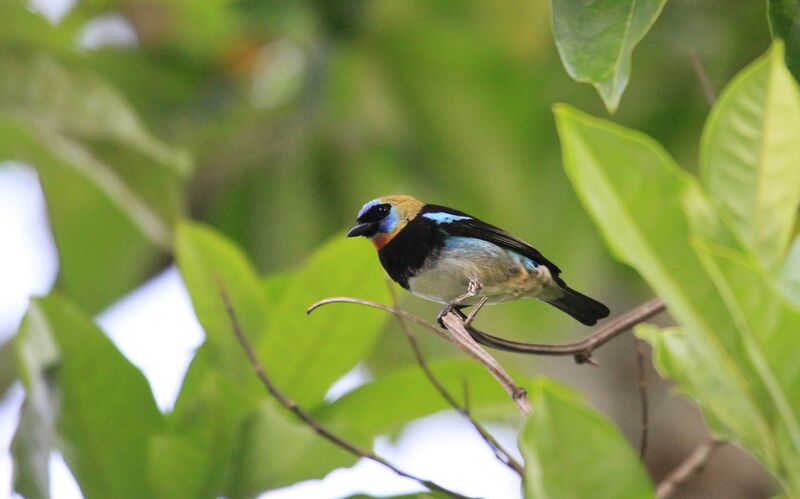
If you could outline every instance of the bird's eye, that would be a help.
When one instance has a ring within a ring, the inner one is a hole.
[[[377,208],[377,215],[379,220],[381,220],[386,217],[389,213],[390,209],[389,205],[383,204],[385,205],[379,205]]]

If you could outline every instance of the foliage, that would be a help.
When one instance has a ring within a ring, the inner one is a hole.
[[[657,367],[699,405],[712,432],[745,448],[778,478],[787,496],[800,495],[800,398],[793,333],[800,325],[800,247],[796,217],[800,194],[800,102],[779,43],[730,82],[709,117],[684,50],[695,46],[713,82],[726,80],[770,42],[762,4],[714,0],[695,5],[644,0],[495,2],[486,0],[337,2],[112,0],[79,2],[53,24],[20,0],[0,2],[0,159],[24,161],[37,170],[59,259],[59,275],[51,295],[33,300],[12,345],[0,345],[0,392],[19,377],[27,393],[13,445],[16,490],[28,497],[49,497],[48,461],[52,450],[60,450],[86,497],[250,497],[354,464],[354,458],[325,441],[264,394],[235,339],[219,292],[228,294],[246,333],[276,384],[326,426],[365,449],[380,435],[397,435],[409,422],[448,408],[416,365],[396,325],[379,312],[348,305],[327,307],[307,317],[305,307],[325,296],[348,295],[389,303],[387,284],[369,244],[340,237],[358,206],[374,195],[403,191],[474,213],[521,235],[559,263],[567,281],[622,308],[645,296],[636,275],[610,259],[590,226],[594,220],[612,253],[635,270],[667,304],[678,328],[641,327],[638,332],[652,344]],[[523,492],[527,497],[649,497],[654,487],[621,432],[574,393],[549,381],[535,381],[531,396],[536,410],[520,432],[519,447],[525,461]],[[194,357],[173,409],[159,413],[145,378],[93,322],[91,318],[172,262],[177,265],[206,338]],[[468,386],[471,411],[479,418],[513,422],[514,406],[480,366],[421,336],[433,370],[453,394]],[[550,338],[573,322],[543,305],[527,302],[484,311],[480,319],[512,337]],[[771,36],[785,40],[788,68],[798,74],[798,2],[769,0]],[[564,100],[601,114],[600,101],[566,76],[595,85],[608,112],[617,111],[623,91],[629,92],[615,119],[660,141],[559,104],[556,117],[568,182],[563,175],[549,104]],[[110,18],[123,20],[133,39],[92,45],[90,33]],[[371,372],[365,384],[334,400],[326,395],[333,384],[357,365]],[[524,377],[538,367],[537,361],[505,359]],[[677,166],[693,167],[699,147],[699,180]]]
[[[587,0],[578,1],[562,0],[552,0],[552,17],[555,40],[566,69],[574,80],[594,84],[610,113],[616,111],[622,94],[628,83],[633,49],[649,30],[662,10],[666,0],[610,0],[599,2]]]
[[[531,400],[536,409],[520,435],[521,450],[526,462],[526,497],[539,497],[581,498],[586,497],[607,498],[630,497],[644,498],[653,497],[652,486],[637,457],[615,426],[591,409],[582,404],[575,393],[542,378],[534,385]],[[615,459],[604,459],[608,455],[614,455]]]
[[[782,46],[777,43],[764,57],[742,72],[728,87],[709,117],[703,141],[702,164],[706,190],[679,168],[662,147],[644,135],[583,114],[565,106],[555,108],[567,172],[616,256],[636,268],[665,302],[682,329],[663,332],[644,327],[641,334],[654,345],[659,368],[700,404],[709,426],[719,438],[735,441],[753,453],[776,475],[789,495],[800,494],[797,459],[800,454],[798,371],[792,365],[800,347],[795,339],[800,312],[776,286],[775,263],[785,258],[787,237],[793,231],[800,190],[797,165],[800,160],[800,111],[797,88],[784,65]]]

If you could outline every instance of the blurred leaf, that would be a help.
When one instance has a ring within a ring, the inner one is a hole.
[[[775,268],[782,260],[794,229],[795,216],[800,200],[800,100],[795,83],[784,65],[782,44],[776,42],[768,53],[739,74],[727,87],[716,104],[708,119],[702,140],[701,163],[704,184],[710,194],[718,200],[730,215],[740,235],[769,268]]]
[[[31,305],[21,323],[18,335],[14,338],[13,343],[17,358],[18,373],[26,391],[19,422],[11,447],[14,466],[14,490],[32,499],[49,497],[50,488],[49,477],[49,461],[51,449],[55,444],[55,422],[59,414],[63,392],[55,378],[55,367],[58,363],[60,354],[54,339],[48,330],[47,317]]]
[[[800,2],[797,0],[767,0],[768,21],[773,39],[782,39],[786,45],[786,65],[795,77],[795,79],[800,79]]]
[[[55,417],[57,436],[53,442],[61,452],[87,497],[145,497],[149,495],[147,484],[147,447],[149,439],[163,424],[145,377],[130,364],[97,327],[78,309],[63,298],[52,295],[32,302],[16,341],[21,367],[26,373],[24,377],[29,397],[38,397],[34,392],[43,386],[34,380],[52,373],[52,381],[61,397],[57,418],[53,406],[47,408],[51,413],[37,415],[45,421]],[[44,344],[47,355],[37,352]]]
[[[256,405],[249,383],[239,378],[236,372],[227,372],[212,363],[210,352],[204,345],[197,353],[189,369],[173,412],[167,416],[168,430],[161,434],[151,447],[150,477],[154,491],[159,496],[168,497],[178,486],[162,466],[172,466],[181,477],[185,493],[195,490],[203,497],[217,497],[227,495],[237,466],[237,458],[242,440],[242,425]]]
[[[329,387],[338,379],[352,369],[371,348],[380,330],[388,317],[386,313],[350,304],[335,304],[326,306],[308,316],[305,312],[309,305],[321,299],[333,296],[352,296],[388,304],[390,298],[386,278],[371,245],[338,236],[317,250],[309,261],[291,277],[280,300],[271,306],[271,313],[262,337],[257,342],[257,353],[277,385],[304,407],[311,408],[320,403]]]
[[[171,434],[161,434],[153,437],[150,442],[148,459],[149,482],[153,497],[178,498],[193,498],[210,497],[205,480],[209,478],[205,473],[211,460],[212,456],[196,446],[187,438]]]
[[[32,127],[45,129],[53,133],[76,140],[107,141],[139,152],[157,165],[169,167],[179,175],[187,175],[191,170],[190,160],[186,153],[171,147],[160,141],[148,131],[128,102],[113,88],[82,70],[71,68],[46,55],[38,54],[28,54],[18,51],[5,51],[0,59],[0,69],[5,76],[0,83],[0,112],[24,120]]]
[[[577,81],[592,84],[600,94],[609,112],[613,113],[617,109],[621,96],[627,85],[630,75],[631,56],[634,48],[645,35],[660,14],[666,0],[551,0],[553,30],[557,47],[563,63],[570,76]]]
[[[335,468],[351,466],[356,462],[357,458],[326,440],[283,408],[277,409],[273,400],[266,400],[260,404],[257,410],[247,421],[244,431],[237,475],[232,480],[232,497],[252,497],[263,491],[284,487],[305,480],[322,478]],[[368,449],[371,445],[371,439],[357,441],[357,445]]]
[[[381,434],[395,434],[409,421],[443,410],[451,409],[434,388],[417,364],[413,364],[395,370],[346,394],[332,404],[324,407],[314,413],[320,420],[351,437],[367,442]],[[439,380],[457,400],[463,399],[464,386],[468,388],[471,410],[479,417],[498,417],[516,414],[515,409],[505,393],[483,366],[470,359],[456,358],[428,362],[431,368]]]
[[[0,345],[0,400],[3,398],[9,388],[17,379],[16,364],[13,343],[8,341]]]
[[[142,280],[155,266],[160,252],[170,249],[172,225],[182,207],[181,177],[188,172],[189,164],[185,154],[170,148],[150,135],[124,100],[109,87],[79,70],[73,70],[46,56],[25,54],[21,51],[2,51],[0,70],[6,77],[0,79],[0,158],[29,162],[37,168],[47,204],[60,261],[58,288],[90,312],[98,311]]]
[[[782,287],[787,298],[793,302],[796,306],[800,306],[800,236],[797,236],[787,256],[780,275]]]
[[[531,392],[531,402],[535,409],[522,431],[519,442],[520,450],[525,460],[525,476],[523,485],[526,498],[609,498],[634,497],[639,498],[654,497],[653,487],[644,469],[629,444],[615,426],[595,411],[585,406],[576,393],[545,379],[539,379]]]

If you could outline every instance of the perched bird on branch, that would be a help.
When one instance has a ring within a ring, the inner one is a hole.
[[[416,296],[444,304],[439,316],[439,323],[451,311],[474,305],[476,310],[466,319],[468,325],[483,304],[504,302],[521,298],[536,298],[554,306],[589,327],[609,315],[609,309],[601,303],[570,288],[560,276],[561,270],[533,247],[505,231],[458,210],[425,203],[407,195],[390,195],[367,202],[359,212],[356,223],[347,233],[347,237],[364,236],[371,240],[377,250],[381,264],[392,279]]]

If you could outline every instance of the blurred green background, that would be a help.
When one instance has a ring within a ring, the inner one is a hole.
[[[49,20],[24,2],[6,1],[0,5],[0,158],[27,161],[38,170],[61,265],[56,287],[88,311],[99,312],[170,263],[173,224],[181,215],[204,221],[235,240],[266,274],[302,263],[311,250],[331,236],[339,237],[365,201],[384,194],[401,193],[464,210],[521,236],[558,264],[569,283],[620,312],[650,297],[650,292],[633,271],[612,261],[563,173],[551,106],[564,101],[597,116],[609,117],[593,87],[571,81],[560,62],[550,29],[548,1],[491,0],[193,1],[80,0],[58,20]],[[739,70],[766,50],[770,42],[764,2],[739,0],[672,0],[634,53],[630,83],[613,120],[649,134],[664,145],[685,169],[695,172],[700,133],[709,108],[692,61],[698,58],[717,92]],[[623,338],[598,354],[601,370],[574,366],[570,360],[545,360],[498,354],[500,360],[522,374],[549,373],[579,387],[636,442],[638,417],[632,340]],[[704,434],[699,416],[684,402],[669,396],[651,369],[652,438],[648,463],[656,480],[674,466]],[[526,301],[491,308],[481,315],[480,325],[496,334],[533,341],[569,341],[589,331],[543,304]],[[767,497],[773,487],[750,459],[728,448],[685,496]],[[389,326],[366,362],[376,373],[412,362],[402,337]],[[438,340],[426,337],[423,345],[431,357],[455,354]],[[433,317],[435,306],[404,298],[410,310]]]

